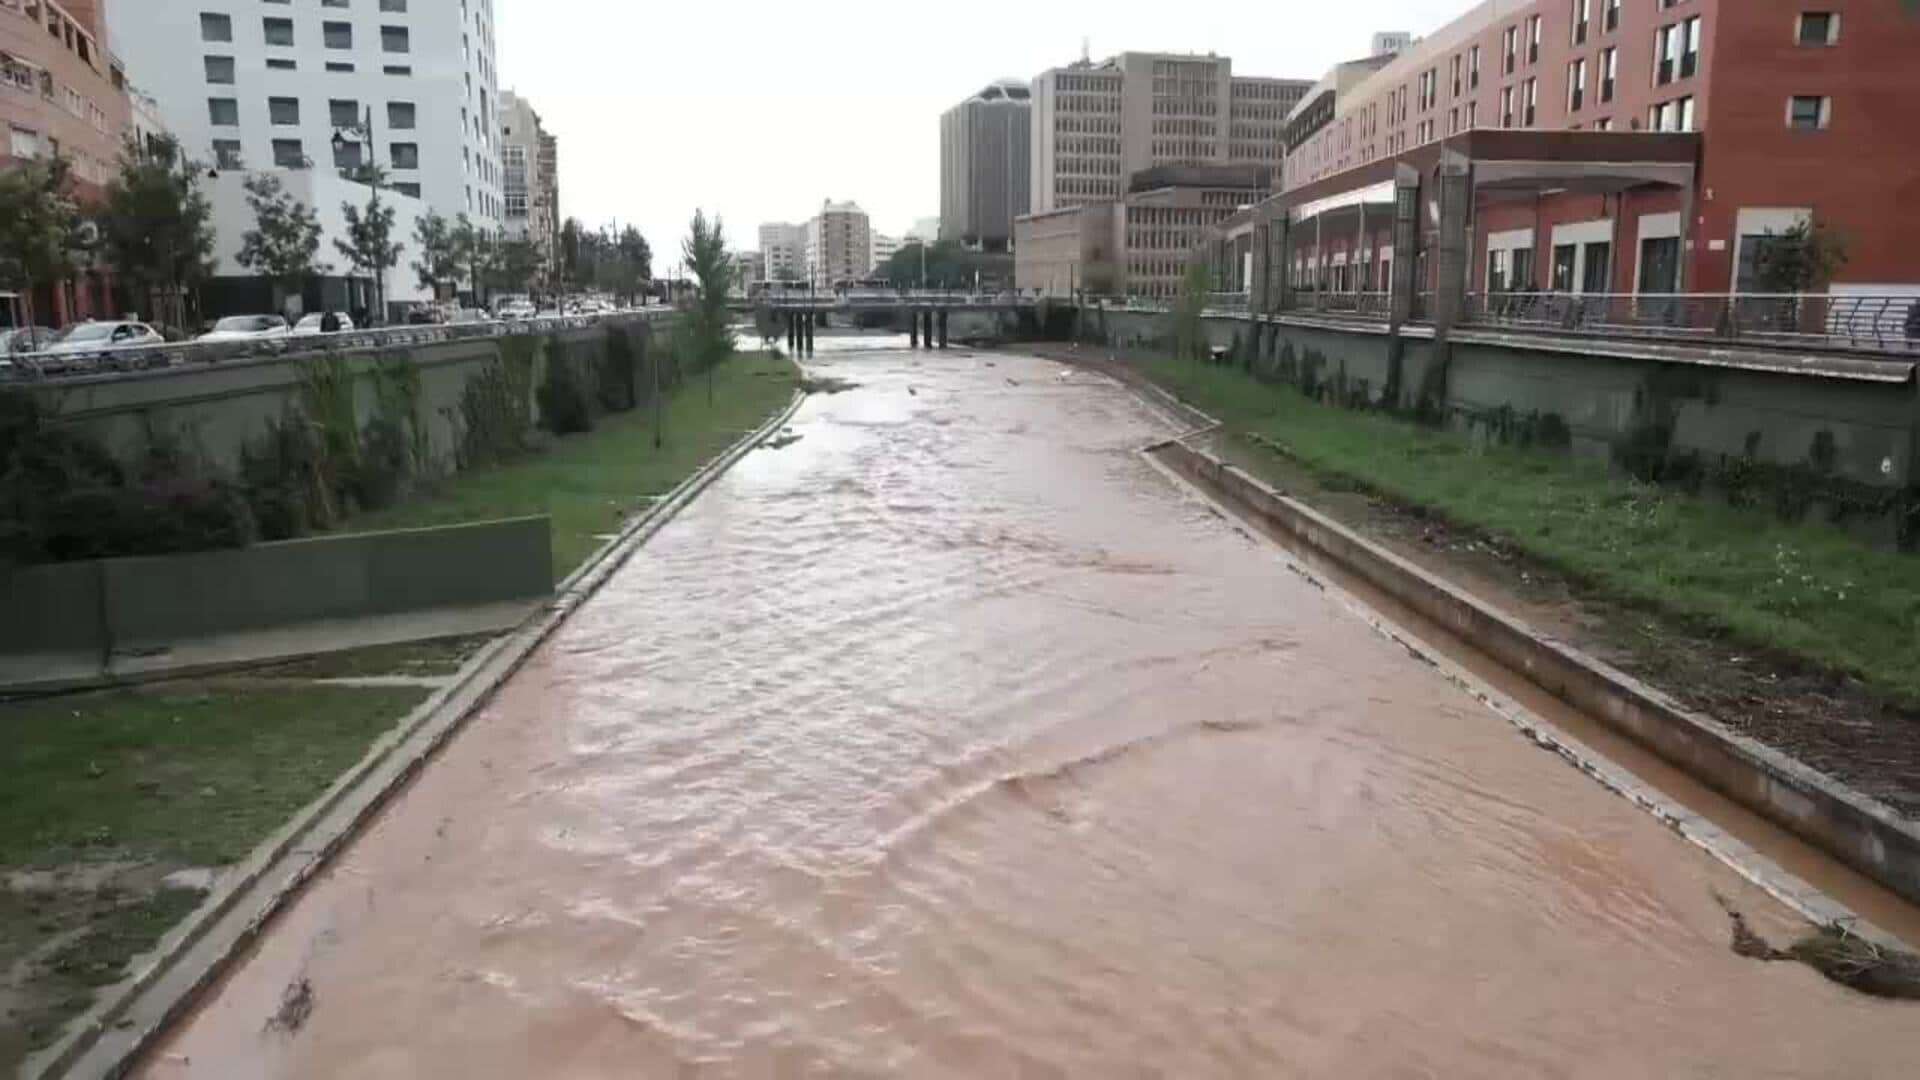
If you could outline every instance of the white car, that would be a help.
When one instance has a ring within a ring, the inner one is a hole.
[[[329,332],[322,329],[325,313],[311,313],[302,317],[292,328],[290,332],[293,336],[311,336]],[[355,326],[351,318],[346,313],[334,313],[338,323],[338,329],[330,332],[345,332],[354,330]]]
[[[93,321],[74,325],[65,331],[36,358],[43,372],[85,372],[102,367],[116,369],[147,366],[157,360],[156,366],[165,366],[168,360],[159,352],[145,353],[139,351],[165,345],[165,339],[149,325],[137,322],[119,321]]]
[[[533,304],[527,301],[511,301],[501,305],[496,314],[499,320],[513,320],[530,319],[536,317],[538,311]]]
[[[205,343],[258,341],[288,336],[290,332],[285,319],[278,315],[241,315],[223,318],[217,321],[210,331],[199,336],[196,340]]]

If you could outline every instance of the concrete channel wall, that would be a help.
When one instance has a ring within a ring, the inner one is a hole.
[[[1903,820],[1891,809],[1802,764],[1691,711],[1622,672],[1555,641],[1463,591],[1375,545],[1298,501],[1285,497],[1244,472],[1186,444],[1173,441],[1154,450],[1158,458],[1229,506],[1317,551],[1548,692],[1642,744],[1691,775],[1848,863],[1908,900],[1920,902],[1920,825]]]
[[[1288,316],[1257,320],[1242,316],[1204,319],[1208,341],[1234,351],[1234,361],[1263,376],[1296,382],[1309,375],[1331,400],[1414,410],[1428,394],[1454,428],[1497,436],[1514,425],[1548,423],[1565,432],[1574,453],[1603,458],[1643,441],[1665,455],[1695,455],[1704,462],[1750,461],[1785,468],[1807,467],[1814,473],[1885,491],[1915,487],[1920,413],[1912,361],[1806,355],[1761,349],[1455,330],[1444,366],[1438,366],[1431,330],[1410,326],[1396,342],[1385,325]],[[1086,335],[1114,346],[1119,357],[1165,351],[1172,327],[1167,315],[1147,312],[1086,312],[1082,325]]]
[[[550,520],[543,516],[431,528],[333,535],[177,555],[133,557],[27,566],[1,571],[0,668],[15,682],[34,682],[36,657],[47,658],[44,669],[107,668],[113,655],[172,648],[184,642],[303,624],[535,600],[552,592]]]
[[[237,469],[244,449],[304,405],[304,386],[314,361],[336,355],[351,374],[356,430],[364,430],[382,408],[376,370],[383,364],[405,364],[418,373],[418,394],[412,411],[425,449],[422,465],[428,472],[447,473],[456,470],[465,419],[461,410],[470,385],[500,363],[508,351],[525,350],[533,359],[532,377],[522,389],[528,415],[539,420],[538,388],[546,377],[549,339],[577,361],[593,364],[606,357],[610,330],[624,331],[637,358],[646,358],[651,318],[605,318],[593,326],[532,334],[522,333],[290,357],[260,357],[34,385],[32,391],[55,421],[93,437],[122,461],[136,461],[156,440],[168,439],[220,468]]]

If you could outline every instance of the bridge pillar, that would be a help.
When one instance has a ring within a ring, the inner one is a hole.
[[[911,311],[909,315],[910,333],[910,348],[917,350],[920,346],[920,327],[918,311]]]
[[[790,354],[794,353],[797,346],[796,336],[797,322],[793,312],[787,311],[782,314],[784,324],[787,349]]]
[[[944,349],[948,348],[948,311],[942,310],[937,313],[937,323],[939,348]]]
[[[923,338],[926,348],[931,349],[935,347],[935,317],[932,309],[926,309],[922,311],[923,325]]]
[[[806,319],[804,331],[804,352],[807,357],[812,357],[814,350],[814,316],[810,315]]]

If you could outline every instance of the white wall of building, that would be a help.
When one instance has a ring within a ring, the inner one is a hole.
[[[265,170],[278,176],[289,194],[315,209],[323,232],[316,261],[326,265],[323,276],[358,276],[334,246],[335,239],[346,239],[344,203],[365,207],[370,189],[322,170]],[[214,253],[216,276],[248,276],[255,273],[236,262],[244,234],[255,226],[255,216],[246,201],[244,186],[251,173],[225,170],[216,178],[205,180],[203,190],[210,202],[216,237]],[[397,264],[385,274],[385,298],[391,303],[432,301],[431,292],[421,288],[410,264],[419,256],[412,239],[417,221],[427,212],[423,202],[391,191],[382,191],[382,201],[396,208],[392,236],[403,245]]]
[[[155,98],[166,125],[194,158],[216,162],[215,139],[237,141],[246,168],[273,167],[275,140],[297,140],[316,170],[333,171],[333,102],[351,102],[357,117],[372,107],[377,161],[397,187],[418,186],[423,201],[448,218],[463,212],[484,228],[498,228],[502,208],[498,101],[492,0],[352,0],[344,7],[323,6],[316,0],[283,4],[249,0],[117,0],[109,6],[110,36],[133,85]],[[298,100],[298,123],[274,123],[269,112],[272,97]],[[292,25],[292,44],[268,44],[266,20],[289,20]],[[211,99],[232,100],[238,124],[214,124]],[[394,144],[417,147],[418,167],[395,167]],[[210,82],[209,57],[219,66],[232,59],[232,83]],[[350,29],[350,47],[330,47],[327,23]],[[406,104],[413,106],[413,128],[396,127]],[[214,40],[224,26],[231,40]]]

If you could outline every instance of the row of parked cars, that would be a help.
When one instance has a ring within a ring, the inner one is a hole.
[[[159,348],[168,344],[163,334],[147,323],[130,320],[98,320],[76,324],[61,331],[32,327],[0,330],[0,379],[28,375],[78,374],[166,367],[179,356]],[[194,341],[211,345],[228,344],[240,349],[263,348],[270,352],[278,339],[353,331],[353,320],[344,313],[311,313],[291,325],[280,315],[245,315],[222,318]]]

